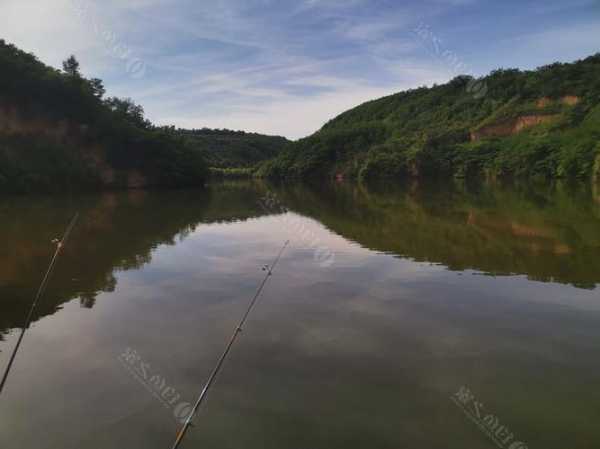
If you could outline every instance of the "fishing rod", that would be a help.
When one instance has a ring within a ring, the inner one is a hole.
[[[178,449],[188,430],[192,425],[192,420],[206,397],[210,388],[215,380],[225,360],[242,329],[249,315],[257,301],[269,277],[271,276],[285,249],[289,243],[289,239],[284,244],[271,266],[266,265],[262,268],[267,272],[259,287],[251,301],[242,318],[235,330],[229,342],[208,379],[202,391],[178,435],[172,449]]]
[[[80,214],[76,213],[68,225],[64,234],[61,240],[52,240],[56,245],[56,249],[46,272],[39,287],[32,303],[24,325],[21,330],[21,332],[8,363],[0,384],[0,395],[2,392],[5,384],[26,331],[30,326],[34,311],[45,290],[49,280],[54,270],[58,258],[62,251],[73,228]]]

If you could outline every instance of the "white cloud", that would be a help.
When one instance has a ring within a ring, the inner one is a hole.
[[[345,89],[312,98],[285,96],[274,100],[255,110],[248,110],[231,108],[230,112],[218,115],[200,112],[194,115],[162,117],[158,120],[165,123],[179,123],[183,126],[190,127],[207,127],[241,129],[245,129],[268,134],[284,135],[291,138],[299,138],[319,129],[325,122],[342,112],[365,101],[388,94],[389,90],[381,88],[364,88],[351,90]]]
[[[446,81],[447,77],[430,68],[410,65],[402,67],[399,65],[393,69],[401,73],[402,82],[383,86],[372,85],[363,80],[349,79],[318,75],[310,76],[299,76],[288,81],[288,85],[311,86],[327,88],[324,92],[313,96],[294,95],[282,90],[256,91],[246,87],[236,76],[231,79],[224,77],[212,88],[223,91],[223,101],[231,101],[223,111],[217,114],[212,109],[204,110],[201,104],[196,110],[189,110],[186,115],[177,115],[176,111],[179,107],[175,106],[171,112],[157,113],[156,120],[164,124],[177,123],[181,126],[193,128],[207,127],[245,129],[263,133],[284,135],[293,138],[303,137],[317,130],[328,121],[339,114],[364,102],[415,86]],[[254,106],[252,96],[258,92],[267,96],[269,100]],[[239,96],[232,101],[225,92]],[[162,103],[158,101],[155,108],[165,110]],[[154,102],[149,98],[149,104]]]

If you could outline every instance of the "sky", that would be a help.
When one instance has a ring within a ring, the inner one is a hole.
[[[144,107],[147,117],[157,124],[191,128],[227,128],[285,136],[293,140],[311,134],[336,115],[363,102],[414,87],[444,83],[458,74],[483,75],[496,68],[533,68],[556,61],[569,62],[600,51],[600,0],[547,0],[543,1],[483,0],[159,0],[0,0],[0,37],[37,56],[45,63],[58,68],[71,53],[79,59],[84,76],[103,78],[110,96],[129,97]]]

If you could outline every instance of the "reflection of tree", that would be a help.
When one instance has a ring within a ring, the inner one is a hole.
[[[600,280],[600,261],[597,256],[600,245],[600,216],[591,212],[592,201],[589,190],[573,190],[566,186],[542,187],[521,186],[514,188],[486,185],[472,187],[458,186],[422,186],[415,184],[403,188],[387,186],[371,187],[343,184],[328,187],[288,186],[277,193],[283,202],[294,210],[318,220],[335,232],[368,248],[422,261],[440,263],[453,270],[473,269],[496,275],[523,274],[534,280],[568,283],[583,288],[593,288]]]
[[[173,245],[180,238],[184,238],[201,223],[223,222],[247,219],[265,214],[258,204],[261,193],[258,186],[241,188],[235,184],[228,184],[208,191],[155,192],[150,194],[141,192],[111,193],[100,196],[83,196],[75,198],[49,197],[39,198],[25,197],[4,199],[0,204],[0,230],[4,241],[0,249],[0,335],[7,329],[21,326],[34,293],[54,248],[50,241],[61,234],[74,210],[80,211],[80,219],[58,264],[43,300],[39,303],[34,320],[56,311],[64,302],[78,298],[82,307],[92,308],[99,292],[112,292],[116,287],[115,271],[139,268],[151,260],[153,250],[160,245]]]
[[[589,192],[573,191],[564,186],[539,190],[528,188],[507,189],[482,185],[475,190],[455,187],[427,188],[415,184],[403,189],[387,187],[369,188],[357,184],[314,187],[295,185],[269,187],[283,205],[318,220],[337,233],[366,247],[421,261],[440,263],[454,270],[473,269],[493,274],[523,274],[532,279],[568,283],[584,288],[593,288],[600,280],[600,261],[597,256],[600,245],[600,215],[598,206],[591,201]],[[64,302],[78,298],[82,307],[92,308],[99,293],[113,291],[116,287],[115,271],[139,268],[150,261],[154,249],[160,245],[170,245],[192,233],[198,224],[241,220],[266,214],[259,200],[270,190],[260,183],[236,182],[223,184],[206,192],[130,192],[71,198],[57,197],[13,197],[0,200],[0,230],[3,240],[0,250],[0,339],[4,330],[21,326],[54,247],[50,241],[60,235],[74,210],[79,210],[81,216],[33,320],[54,313]]]
[[[95,305],[96,299],[95,295],[88,292],[85,292],[81,294],[79,299],[81,307],[91,309]]]

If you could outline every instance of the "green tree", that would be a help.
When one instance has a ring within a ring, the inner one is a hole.
[[[103,81],[97,78],[93,78],[89,80],[89,84],[91,88],[93,95],[97,98],[101,99],[104,95],[106,92],[105,88],[103,84]]]
[[[119,115],[130,123],[140,128],[145,129],[151,128],[151,123],[144,118],[144,110],[142,106],[135,103],[129,98],[122,99],[115,97],[111,97],[104,102],[112,111]]]
[[[68,59],[63,62],[63,69],[66,74],[70,76],[76,77],[80,77],[81,76],[80,71],[80,65],[75,56],[71,55]]]

